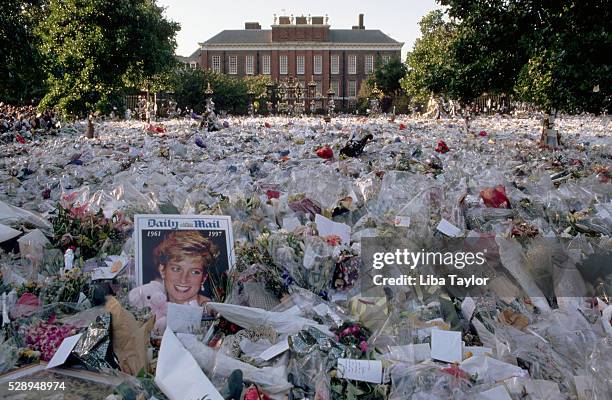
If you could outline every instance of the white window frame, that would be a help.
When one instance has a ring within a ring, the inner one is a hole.
[[[335,94],[335,97],[340,97],[340,85],[338,80],[335,80],[331,81],[331,87]]]
[[[296,74],[301,75],[305,74],[305,56],[301,55],[297,55],[299,56],[296,56]]]
[[[286,55],[283,55],[279,56],[279,74],[282,75],[287,75],[288,73],[288,56]]]
[[[246,56],[245,57],[245,74],[248,75],[254,75],[254,56],[252,55],[248,55]]]
[[[349,98],[353,98],[357,97],[357,81],[355,80],[352,80],[348,81],[348,96]]]
[[[221,56],[215,55],[211,57],[211,68],[214,72],[219,73],[221,72]]]
[[[313,74],[317,75],[321,75],[322,73],[322,55],[314,55],[313,58]]]
[[[331,58],[330,63],[331,65],[330,66],[331,74],[338,74],[340,73],[339,62],[339,55],[332,55]]]
[[[353,75],[357,74],[357,56],[355,55],[349,55],[348,58],[348,74]]]
[[[262,58],[262,73],[266,75],[270,75],[271,73],[270,60],[270,56],[268,55],[263,55]]]
[[[365,58],[364,66],[364,70],[365,74],[371,74],[374,70],[374,56],[372,55],[366,55]]]
[[[388,63],[390,61],[391,57],[390,55],[383,55],[382,58],[383,65]]]
[[[236,75],[238,72],[238,57],[236,56],[228,56],[228,73],[232,75]]]
[[[320,94],[321,96],[325,95],[323,93],[323,86],[322,81],[318,80],[316,81],[315,82],[316,85],[315,90],[315,95]]]

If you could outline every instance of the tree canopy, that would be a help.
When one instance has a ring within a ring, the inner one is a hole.
[[[420,22],[421,37],[416,40],[412,51],[408,53],[406,60],[407,73],[400,83],[402,87],[415,103],[426,103],[431,93],[437,94],[448,93],[455,73],[450,59],[451,55],[451,47],[455,35],[456,25],[446,20],[442,10],[434,10],[425,16]]]
[[[165,19],[162,8],[157,6],[154,0],[48,0],[45,15],[36,30],[41,42],[41,51],[47,61],[49,91],[41,102],[41,107],[55,107],[67,115],[82,115],[95,110],[107,111],[115,103],[121,102],[125,86],[143,87],[155,75],[175,66],[174,50],[176,46],[175,35],[179,28],[178,24]]]
[[[0,10],[0,54],[2,58],[0,65],[0,99],[15,104],[23,104],[40,97],[44,94],[44,75],[42,71],[41,57],[38,47],[38,43],[34,34],[34,29],[40,17],[41,0],[3,0]]]
[[[555,109],[571,112],[587,111],[598,112],[609,106],[611,67],[606,58],[612,51],[611,35],[609,31],[611,9],[607,0],[568,0],[546,1],[520,0],[438,0],[442,5],[447,6],[446,13],[458,26],[451,45],[449,62],[454,72],[448,88],[449,95],[461,99],[472,99],[483,93],[515,93],[523,99],[535,104],[543,109]],[[600,92],[592,92],[595,85],[600,87]]]

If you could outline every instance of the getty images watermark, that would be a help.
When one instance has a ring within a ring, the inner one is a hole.
[[[597,296],[601,290],[607,293],[612,289],[612,251],[606,246],[598,245],[597,238],[590,244],[591,254],[580,256],[575,250],[575,244],[569,241],[541,237],[521,242],[512,238],[490,237],[447,238],[434,237],[420,242],[394,238],[361,238],[361,265],[360,275],[362,295],[375,297],[398,291],[420,290],[431,294],[439,289],[454,297],[488,297],[492,294],[502,298],[533,297],[582,297]]]
[[[478,266],[482,267],[487,262],[486,258],[487,248],[477,252],[465,251],[448,252],[436,251],[426,251],[425,249],[415,252],[406,248],[398,249],[388,252],[373,252],[372,257],[372,268],[380,272],[386,267],[396,267],[406,269],[412,272],[416,271],[422,271],[424,267],[435,267],[444,266],[462,270],[467,267]],[[403,274],[399,276],[387,276],[382,273],[372,275],[372,283],[377,286],[443,286],[448,285],[468,288],[475,286],[486,286],[492,278],[474,275],[465,276],[451,273],[442,276],[431,273]]]

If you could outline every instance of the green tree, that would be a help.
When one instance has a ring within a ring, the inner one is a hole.
[[[172,74],[171,81],[171,89],[180,108],[191,109],[200,114],[205,108],[205,91],[209,83],[214,93],[213,98],[217,110],[224,110],[236,114],[246,113],[249,99],[248,90],[252,89],[255,94],[254,98],[260,98],[265,92],[266,85],[269,81],[269,77],[257,76],[241,78],[233,77],[208,70],[197,69],[193,70],[175,69]]]
[[[401,91],[400,80],[407,74],[407,66],[398,58],[392,57],[387,63],[383,63],[381,58],[379,56],[376,61],[374,70],[368,80],[369,87],[373,87],[374,83],[376,83],[377,87],[381,90],[388,96],[393,96],[398,95]]]
[[[455,24],[445,19],[444,11],[434,9],[419,21],[421,37],[416,40],[412,51],[408,53],[406,60],[408,70],[406,75],[401,81],[401,86],[410,97],[413,103],[425,105],[432,93],[437,96],[448,93],[455,72],[451,63],[451,48],[456,28]]]
[[[558,110],[569,112],[588,111],[597,112],[609,107],[611,67],[606,55],[612,54],[610,26],[611,9],[607,0],[568,0],[546,1],[520,0],[439,0],[447,9],[448,14],[457,24],[456,36],[453,40],[450,59],[455,72],[448,91],[452,96],[462,99],[471,99],[483,93],[509,93],[514,91],[524,99],[534,103],[545,111]],[[592,92],[595,85],[600,87],[599,92]]]
[[[41,107],[55,107],[66,115],[80,116],[95,110],[106,112],[114,105],[122,103],[124,90],[128,86],[145,87],[148,80],[174,65],[175,36],[179,28],[178,24],[165,19],[162,8],[157,6],[154,0],[49,0],[49,4],[36,31],[41,41],[41,51],[49,61],[47,65],[49,90],[41,103]]]
[[[44,73],[42,69],[42,58],[38,48],[38,43],[33,32],[38,20],[42,14],[42,0],[3,0],[0,10],[0,56],[2,60],[0,64],[0,100],[15,104],[25,104],[40,98],[44,93]]]

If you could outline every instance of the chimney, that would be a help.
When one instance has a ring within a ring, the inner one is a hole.
[[[307,17],[303,16],[300,16],[296,17],[296,25],[306,25],[308,24],[307,19]]]
[[[248,30],[254,30],[261,29],[261,25],[257,22],[245,22],[245,29]]]
[[[314,25],[323,25],[324,23],[324,17],[320,16],[313,16],[311,19],[311,24]]]
[[[353,30],[361,30],[365,29],[364,22],[364,14],[359,14],[358,25],[352,27]]]
[[[282,25],[287,25],[291,24],[291,21],[289,16],[280,16],[279,19],[279,24]]]

